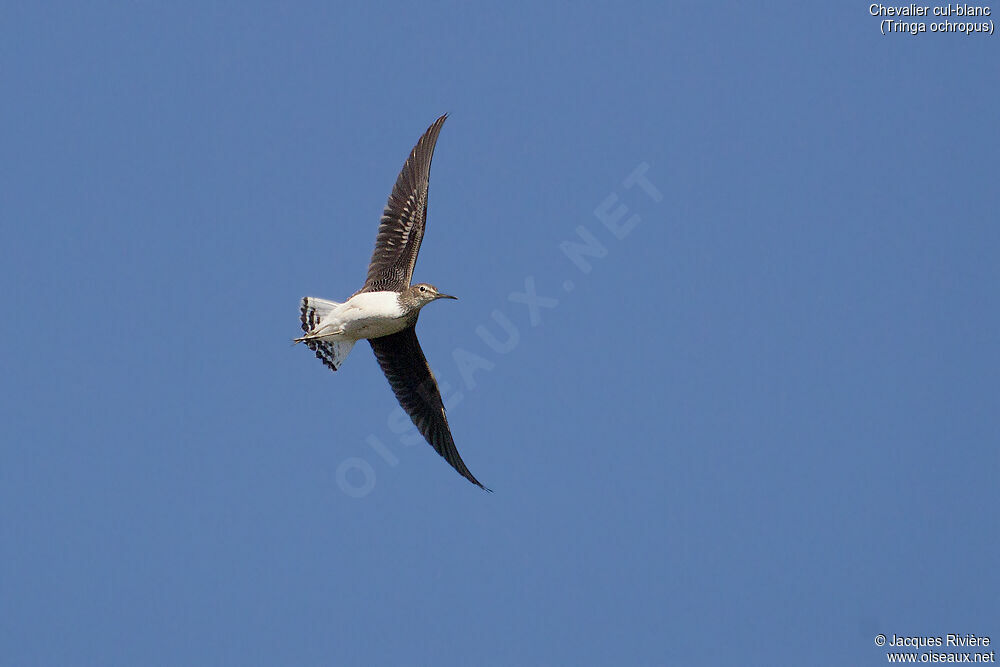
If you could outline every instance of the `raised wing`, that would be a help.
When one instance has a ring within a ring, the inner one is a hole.
[[[450,430],[439,389],[416,337],[415,328],[411,326],[397,333],[369,340],[376,357],[399,402],[428,443],[464,477],[481,488],[485,488],[472,474],[464,463],[458,452]]]
[[[401,291],[409,285],[424,233],[428,196],[428,185],[431,162],[437,139],[447,113],[436,120],[426,131],[415,146],[400,172],[381,219],[374,250],[365,284],[359,292],[388,291]]]

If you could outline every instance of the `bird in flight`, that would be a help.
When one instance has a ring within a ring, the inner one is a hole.
[[[302,299],[300,309],[303,336],[295,339],[309,347],[328,368],[337,371],[358,339],[367,339],[400,404],[428,443],[464,477],[481,488],[485,488],[471,473],[458,453],[448,422],[439,388],[418,342],[415,327],[421,309],[432,301],[458,298],[440,292],[432,285],[425,283],[409,284],[425,230],[430,166],[437,138],[446,119],[447,113],[436,120],[419,139],[402,168],[382,215],[365,284],[343,304],[309,296]]]

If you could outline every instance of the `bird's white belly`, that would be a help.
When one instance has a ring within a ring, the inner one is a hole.
[[[360,339],[375,338],[392,334],[404,329],[408,324],[398,300],[398,294],[394,292],[369,292],[356,295],[330,312],[320,325],[320,329],[331,332],[330,338],[339,339]]]

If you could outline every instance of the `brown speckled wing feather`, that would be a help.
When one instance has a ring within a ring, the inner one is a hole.
[[[429,173],[436,141],[447,115],[443,115],[428,128],[411,152],[398,177],[381,218],[374,251],[371,260],[366,281],[360,292],[387,291],[401,291],[409,285],[424,233],[428,196]]]

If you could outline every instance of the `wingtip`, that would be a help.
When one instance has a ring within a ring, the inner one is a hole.
[[[492,489],[485,486],[474,477],[470,472],[468,476],[463,475],[469,481],[481,489],[489,493],[495,493]]]

